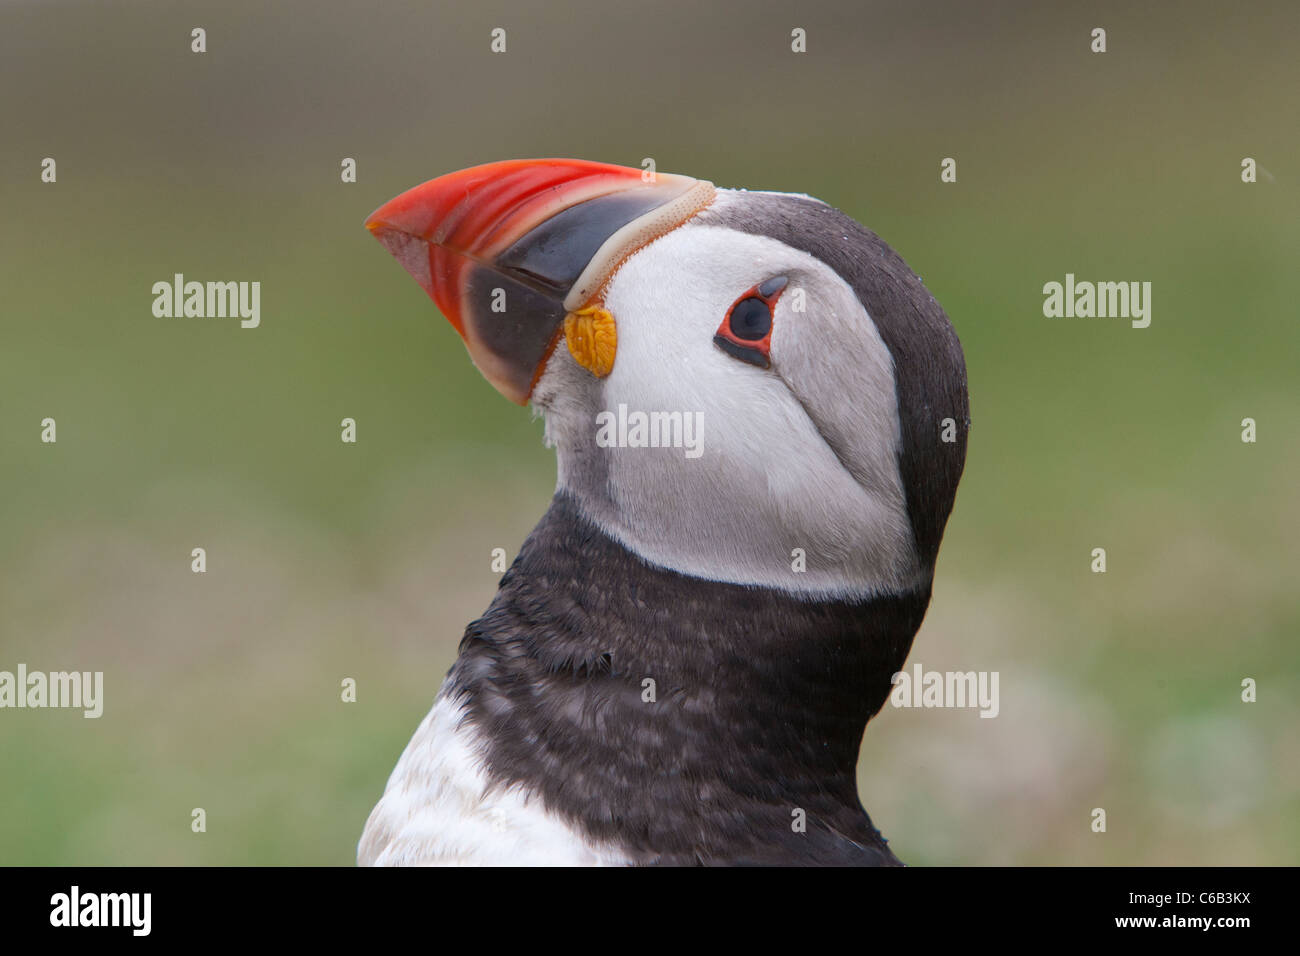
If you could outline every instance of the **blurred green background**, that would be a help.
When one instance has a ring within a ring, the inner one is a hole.
[[[1001,672],[1001,715],[885,709],[865,734],[862,799],[900,857],[911,864],[1293,864],[1300,856],[1300,600],[1297,595],[1300,99],[1296,4],[777,3],[643,3],[487,3],[468,11],[452,4],[0,2],[0,668],[104,670],[105,716],[89,721],[72,711],[0,710],[0,864],[349,864],[368,811],[451,662],[461,632],[492,598],[491,548],[514,552],[550,499],[555,467],[537,423],[486,385],[431,302],[360,226],[367,212],[406,187],[465,165],[518,156],[573,156],[689,174],[729,186],[809,192],[847,211],[896,247],[949,312],[967,353],[974,424],[967,469],[941,555],[933,606],[908,663]],[[1153,324],[1043,318],[1041,286],[1070,272],[1082,279],[1152,281]],[[151,286],[177,272],[193,279],[262,281],[261,328],[243,331],[234,319],[155,319]],[[1109,573],[1089,573],[1092,548],[1107,548]],[[939,161],[957,158],[958,183],[940,184]],[[342,417],[357,419],[358,444],[339,442]],[[507,53],[489,53],[489,30],[507,29]],[[57,418],[58,444],[39,442],[43,417]],[[1244,156],[1259,161],[1259,183],[1240,182]],[[208,53],[190,53],[191,28],[206,28]],[[807,30],[808,53],[789,52],[791,28]],[[1258,703],[1240,702],[1241,678],[1258,680]],[[207,548],[208,573],[191,573],[190,550]],[[1090,832],[1091,808],[1107,809],[1108,833]],[[1108,53],[1088,51],[1095,26],[1108,30]],[[358,183],[340,183],[342,158],[357,159]],[[358,702],[340,702],[342,678],[358,680]],[[1258,444],[1240,442],[1245,416],[1258,421]],[[192,807],[207,810],[207,833],[190,832]],[[39,181],[45,156],[57,159],[57,184]]]

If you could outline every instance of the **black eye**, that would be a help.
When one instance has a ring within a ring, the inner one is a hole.
[[[749,341],[760,341],[770,332],[772,325],[772,316],[769,304],[762,299],[755,297],[748,297],[737,302],[733,308],[730,317],[730,330],[737,338]]]
[[[773,307],[789,283],[787,276],[773,276],[764,280],[737,299],[723,318],[713,338],[714,344],[729,355],[752,365],[766,369],[771,367],[770,344],[773,328]]]

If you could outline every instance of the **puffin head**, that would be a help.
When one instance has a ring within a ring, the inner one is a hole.
[[[891,594],[928,594],[939,544],[963,467],[969,418],[964,356],[947,316],[904,262],[876,235],[825,203],[800,195],[721,189],[701,180],[573,159],[498,162],[445,175],[408,191],[376,210],[365,224],[430,295],[461,336],[478,368],[499,391],[545,416],[547,442],[558,450],[558,485],[596,525],[650,564],[704,579],[783,590],[799,596],[856,600]]]

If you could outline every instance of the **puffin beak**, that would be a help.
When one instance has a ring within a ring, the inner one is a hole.
[[[712,201],[715,189],[710,183],[685,177],[578,160],[547,159],[497,162],[450,173],[408,190],[377,209],[364,224],[424,289],[461,336],[475,365],[503,395],[525,405],[563,330],[566,315],[595,303],[615,270],[638,249],[682,224]]]

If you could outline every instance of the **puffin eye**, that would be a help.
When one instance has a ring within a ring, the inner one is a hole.
[[[756,297],[746,297],[735,304],[732,309],[729,321],[730,330],[735,337],[748,341],[757,341],[766,337],[770,332],[772,323],[771,307],[763,300]]]
[[[770,368],[770,342],[775,304],[788,283],[788,277],[776,276],[765,280],[744,293],[729,309],[714,337],[715,344],[733,357],[763,368]]]

